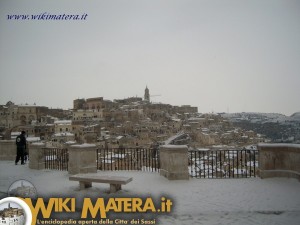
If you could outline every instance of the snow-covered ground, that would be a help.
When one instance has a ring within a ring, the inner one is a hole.
[[[24,179],[29,181],[35,186],[40,197],[47,197],[70,196],[78,198],[89,197],[125,197],[129,196],[134,197],[152,197],[156,200],[162,196],[167,196],[173,200],[174,206],[172,214],[168,215],[157,215],[157,224],[170,224],[174,225],[193,224],[201,224],[205,225],[218,224],[237,224],[235,225],[254,224],[278,225],[287,224],[300,224],[300,182],[294,179],[280,178],[265,179],[255,178],[233,179],[194,179],[192,178],[188,181],[170,181],[156,173],[136,171],[130,172],[126,171],[118,172],[97,172],[109,175],[120,175],[133,177],[133,181],[126,185],[122,185],[124,189],[114,194],[106,194],[109,188],[107,184],[101,184],[93,183],[93,187],[83,190],[79,190],[78,182],[68,180],[68,174],[66,171],[30,170],[27,165],[23,166],[19,165],[15,166],[12,161],[0,161],[0,191],[3,197],[13,182],[20,179]]]

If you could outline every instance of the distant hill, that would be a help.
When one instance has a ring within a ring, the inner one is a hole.
[[[222,117],[226,118],[232,121],[232,122],[247,121],[253,123],[290,123],[294,121],[300,122],[300,112],[297,112],[290,116],[286,116],[282,114],[276,113],[265,113],[247,112],[244,112],[240,113],[228,113],[222,114]]]
[[[295,112],[297,113],[292,114],[290,117],[297,120],[300,120],[300,112]]]
[[[296,143],[300,143],[300,112],[295,113],[290,116],[286,116],[281,114],[275,113],[251,113],[243,112],[241,113],[237,113],[221,114],[222,117],[232,122],[234,126],[239,127],[246,130],[252,130],[259,134],[263,134],[273,142]]]

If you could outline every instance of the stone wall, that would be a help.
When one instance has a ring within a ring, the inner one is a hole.
[[[164,176],[170,180],[188,180],[189,178],[188,165],[188,149],[186,145],[163,145],[165,146],[160,146],[160,175]]]
[[[289,177],[296,178],[300,180],[300,144],[258,144],[259,154],[259,173],[261,178],[276,177]]]
[[[15,140],[1,140],[0,143],[0,160],[15,160],[16,156],[16,147]]]

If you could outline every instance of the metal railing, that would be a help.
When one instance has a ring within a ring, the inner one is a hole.
[[[188,153],[189,173],[191,177],[200,178],[240,178],[257,177],[258,159],[258,150],[209,150],[207,151],[191,150]],[[101,148],[96,150],[97,152],[97,169],[104,171],[134,170],[155,172],[159,172],[160,168],[159,155],[159,149],[139,148]],[[68,170],[68,149],[50,148],[44,148],[45,164],[45,169],[62,170]]]
[[[159,160],[159,155],[158,150],[153,149],[139,148],[112,148],[110,149],[97,149],[97,166],[98,170],[139,170],[144,171],[159,172],[160,167]]]
[[[45,165],[45,169],[60,170],[68,170],[68,149],[50,148],[44,148]]]
[[[244,178],[255,177],[257,176],[258,160],[258,150],[213,150],[203,151],[193,150],[189,152],[189,172],[191,177],[200,178]]]

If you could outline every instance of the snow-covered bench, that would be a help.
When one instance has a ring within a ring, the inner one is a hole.
[[[132,177],[131,177],[111,176],[98,174],[96,173],[89,173],[85,174],[77,174],[69,177],[69,180],[72,181],[79,181],[80,186],[80,190],[81,189],[87,188],[92,186],[92,182],[101,183],[109,183],[110,185],[110,193],[114,193],[120,190],[121,190],[121,185],[124,185],[132,181],[133,180]]]

